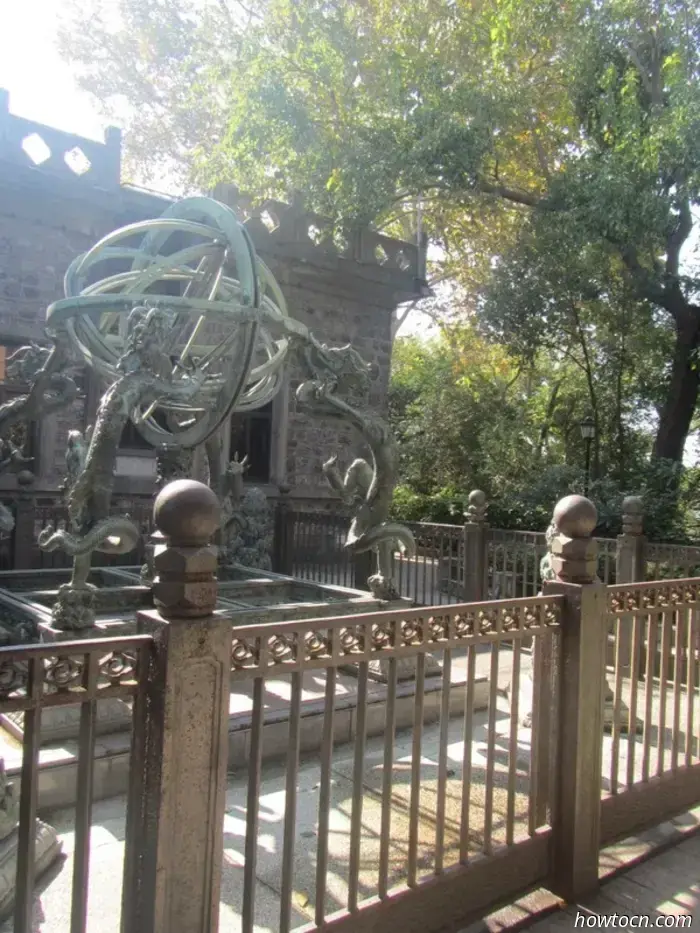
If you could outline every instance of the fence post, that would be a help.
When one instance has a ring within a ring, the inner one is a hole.
[[[216,578],[217,554],[210,542],[220,522],[220,506],[214,491],[194,480],[175,480],[160,491],[154,506],[154,521],[166,540],[155,549],[154,611],[139,612],[139,631],[153,634],[154,646],[147,682],[135,700],[130,783],[128,802],[122,933],[216,933],[218,927],[228,744],[227,740],[230,684],[231,621],[214,613],[217,596]]]
[[[623,533],[617,537],[616,571],[616,583],[628,583],[643,582],[646,576],[644,566],[644,551],[646,539],[643,533],[643,503],[641,497],[629,496],[624,499],[622,505],[622,523]]]
[[[279,489],[280,497],[276,504],[274,520],[273,555],[272,554],[273,572],[291,576],[293,571],[293,514],[290,508],[288,497],[291,487],[280,485]]]
[[[643,503],[641,497],[631,496],[624,499],[622,505],[622,525],[623,533],[617,537],[616,570],[616,580],[617,584],[641,582],[645,581],[645,552],[646,538],[643,534]],[[619,643],[618,655],[622,669],[623,676],[629,676],[631,669],[632,636],[634,623],[632,616],[617,619],[615,636]],[[609,659],[614,665],[614,658]],[[613,642],[613,656],[615,651]]]
[[[20,492],[16,501],[15,520],[15,525],[13,537],[13,569],[23,570],[32,569],[33,559],[35,507],[34,496],[30,490],[35,478],[33,473],[28,470],[23,470],[16,476]]]
[[[465,514],[466,522],[463,527],[463,597],[466,602],[482,601],[486,599],[488,590],[488,535],[489,527],[486,520],[488,506],[485,493],[480,490],[474,490],[469,495],[469,506]]]
[[[556,742],[556,783],[553,789],[552,823],[553,833],[552,890],[568,901],[573,901],[597,889],[600,840],[600,810],[605,680],[605,653],[607,633],[607,587],[597,579],[597,544],[591,536],[598,521],[593,502],[580,496],[569,496],[559,502],[554,511],[554,523],[558,531],[551,544],[553,580],[544,584],[543,593],[564,595],[560,640]]]

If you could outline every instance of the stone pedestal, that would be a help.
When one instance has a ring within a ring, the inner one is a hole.
[[[5,919],[11,914],[15,898],[18,842],[18,830],[16,827],[10,834],[0,841],[0,921]],[[36,820],[35,825],[35,877],[39,878],[54,862],[62,852],[62,844],[58,838],[56,831],[46,823]]]
[[[50,707],[42,710],[40,737],[41,746],[69,741],[78,739],[80,727],[81,705]],[[96,706],[96,735],[101,736],[130,730],[132,719],[131,710],[128,704],[119,698],[108,698],[99,701]],[[0,721],[8,733],[21,742],[24,735],[24,712],[14,712],[0,715]]]
[[[122,638],[137,634],[136,612],[131,616],[122,619],[104,620],[97,620],[92,628],[75,631],[58,630],[52,622],[39,622],[38,627],[40,641],[46,644],[105,638]]]

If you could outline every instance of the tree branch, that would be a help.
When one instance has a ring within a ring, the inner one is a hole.
[[[619,247],[619,244],[615,244],[620,250],[621,258],[631,277],[636,291],[639,297],[653,302],[674,315],[677,307],[678,299],[657,282],[653,278],[639,261],[636,248],[632,246]]]
[[[544,198],[531,193],[517,189],[510,188],[506,185],[490,183],[484,179],[478,179],[475,188],[483,193],[495,195],[511,202],[530,207],[536,207],[541,206],[544,202]]]

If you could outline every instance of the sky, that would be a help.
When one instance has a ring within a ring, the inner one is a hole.
[[[0,0],[0,86],[10,92],[10,111],[23,117],[92,139],[101,140],[108,121],[101,117],[89,96],[78,89],[67,65],[60,57],[54,46],[61,0]]]

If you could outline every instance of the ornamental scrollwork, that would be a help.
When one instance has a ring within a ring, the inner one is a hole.
[[[425,623],[423,617],[419,617],[414,619],[402,621],[400,626],[401,634],[401,642],[403,646],[414,646],[422,644],[424,628]]]
[[[253,644],[241,638],[234,635],[231,654],[232,670],[240,670],[259,667],[260,659],[260,653],[258,643]]]
[[[453,619],[453,630],[455,638],[458,640],[473,636],[474,632],[474,620],[472,614],[470,613],[465,615],[456,614]]]
[[[313,631],[306,634],[304,641],[305,649],[305,656],[307,660],[315,660],[323,657],[327,658],[331,658],[331,646],[330,639],[326,637],[320,632]]]
[[[449,631],[450,629],[448,616],[435,616],[428,619],[428,625],[430,642],[437,643],[449,640]]]
[[[109,682],[109,686],[115,686],[133,680],[136,675],[136,657],[130,653],[122,651],[114,651],[99,661],[98,667],[100,676]]]
[[[5,699],[13,693],[26,687],[28,676],[26,665],[16,661],[10,660],[0,662],[0,699]]]
[[[276,634],[271,637],[268,643],[268,650],[269,656],[273,665],[282,664],[296,659],[296,633],[289,635]]]
[[[372,626],[371,638],[373,649],[379,651],[385,650],[391,648],[394,644],[394,625],[389,621],[388,623],[382,623]]]
[[[696,604],[700,601],[700,586],[695,583],[686,583],[670,582],[666,584],[657,584],[653,586],[642,585],[638,586],[632,585],[626,589],[612,588],[609,597],[609,611],[616,614],[627,614],[652,610],[661,610],[682,606],[690,606]]]
[[[81,685],[85,666],[84,660],[63,656],[47,659],[44,677],[47,684],[59,691],[64,691],[76,686]]]
[[[273,635],[263,641],[264,636],[249,637],[233,634],[231,662],[233,672],[259,671],[263,674],[276,668],[299,669],[309,662],[327,661],[329,667],[350,657],[367,656],[367,660],[391,657],[397,649],[415,648],[417,653],[424,645],[457,646],[469,641],[509,641],[518,633],[535,633],[560,625],[560,603],[555,599],[536,597],[532,602],[520,600],[513,604],[461,608],[457,613],[444,606],[444,612],[434,616],[400,614],[374,623],[369,620],[350,626],[345,619],[328,619],[320,629],[305,629],[303,621],[297,628]]]
[[[342,629],[339,636],[340,650],[343,655],[360,654],[364,652],[365,644],[365,635],[363,627],[347,628]]]

